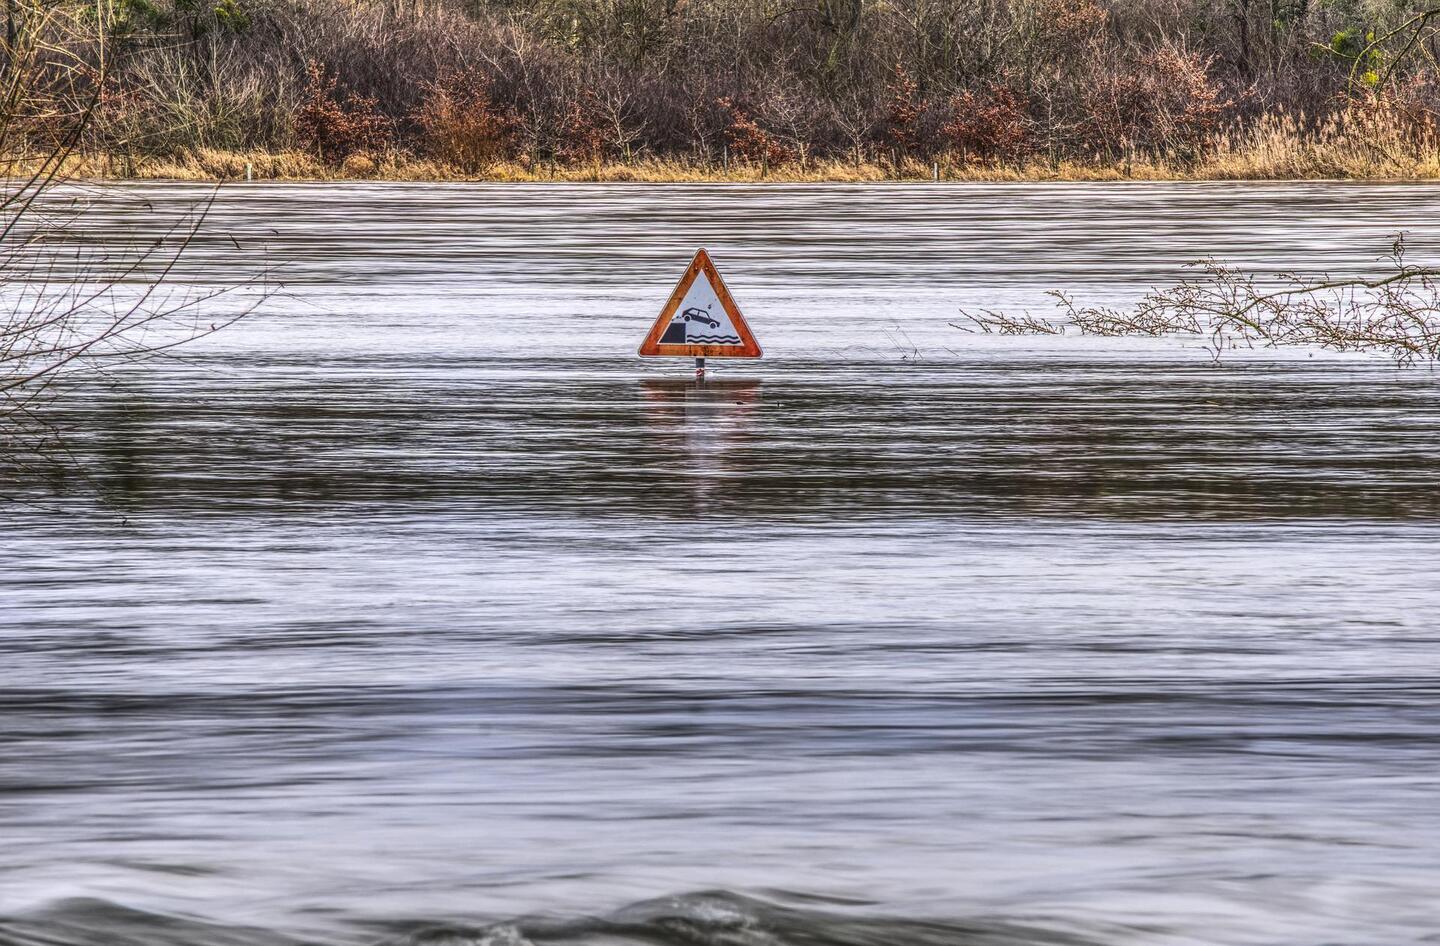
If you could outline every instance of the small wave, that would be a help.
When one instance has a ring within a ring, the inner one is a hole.
[[[1097,940],[1001,919],[935,920],[866,914],[859,904],[782,894],[768,900],[722,890],[667,897],[633,904],[607,916],[563,920],[518,918],[491,924],[442,923],[406,921],[368,925],[379,934],[376,946],[1096,946]],[[325,946],[323,941],[255,927],[222,925],[203,920],[141,911],[98,900],[66,900],[27,914],[0,917],[0,946]],[[336,946],[354,939],[336,936]]]
[[[56,902],[38,910],[12,916],[0,915],[0,946],[301,946],[301,940],[266,928],[212,923],[199,918],[177,916],[134,909],[103,900],[87,898],[73,898]]]
[[[696,335],[687,337],[687,343],[737,344],[741,343],[739,336],[716,336]]]

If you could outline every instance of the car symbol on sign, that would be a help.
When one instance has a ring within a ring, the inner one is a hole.
[[[681,314],[681,317],[684,321],[691,322],[691,321],[704,323],[713,329],[719,327],[719,321],[711,317],[703,310],[694,307],[685,309]]]

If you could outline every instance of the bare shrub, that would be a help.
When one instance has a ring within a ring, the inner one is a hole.
[[[1141,140],[1152,148],[1168,152],[1178,152],[1185,157],[1194,157],[1200,149],[1220,128],[1223,116],[1230,103],[1210,74],[1215,57],[1206,57],[1166,44],[1143,56],[1140,65],[1144,99],[1148,106],[1149,117]]]
[[[106,25],[81,10],[34,0],[13,0],[4,41],[4,96],[0,98],[0,411],[9,431],[28,420],[59,378],[81,371],[103,371],[152,358],[219,330],[249,312],[257,301],[219,308],[209,303],[264,276],[264,271],[217,290],[192,287],[170,277],[206,219],[211,203],[205,200],[177,221],[136,234],[95,234],[92,215],[104,191],[58,192],[60,169],[91,124],[108,86],[105,61],[87,61]]]
[[[961,309],[962,323],[950,322],[951,326],[970,333],[991,334],[1008,336],[1031,335],[1065,335],[1065,324],[1032,316],[1028,313],[1010,314],[989,310],[982,310],[976,314]]]
[[[558,126],[559,133],[556,153],[561,159],[576,163],[596,163],[603,159],[605,136],[599,121],[592,112],[579,102],[569,102]]]
[[[288,104],[293,95],[288,76],[275,80],[222,47],[202,69],[184,47],[151,51],[127,70],[124,85],[110,76],[86,137],[93,142],[108,142],[111,148],[154,154],[178,154],[199,149],[245,149],[275,140],[288,132]]]
[[[1025,17],[1021,22],[1028,29],[1029,61],[1027,65],[1039,75],[1063,76],[1090,73],[1099,61],[1108,58],[1106,46],[1112,24],[1109,11],[1095,0],[1040,0],[1032,5],[1021,7]]]
[[[7,237],[0,245],[0,405],[0,415],[29,411],[56,380],[69,371],[108,369],[149,359],[226,327],[254,310],[255,300],[217,310],[211,303],[244,285],[263,285],[263,273],[212,291],[170,282],[169,276],[206,221],[210,201],[143,241],[85,239],[85,249],[70,252],[62,266],[53,247],[83,220],[93,204],[74,203],[57,213],[49,207],[43,217],[27,208],[12,208],[3,218]]]
[[[1390,273],[1377,278],[1314,276],[1287,273],[1277,277],[1278,289],[1264,284],[1258,277],[1210,259],[1193,264],[1196,273],[1167,288],[1151,290],[1131,309],[1079,305],[1067,294],[1053,292],[1069,323],[1083,334],[1103,336],[1161,336],[1184,335],[1205,337],[1215,357],[1230,349],[1302,345],[1344,352],[1381,352],[1403,365],[1440,361],[1440,268],[1407,264],[1403,237],[1396,237],[1387,261]],[[969,324],[997,334],[1056,334],[1057,324],[1025,315],[1015,316],[988,312],[976,317],[965,314]]]
[[[1105,155],[1133,149],[1183,158],[1195,158],[1203,145],[1218,131],[1228,102],[1208,74],[1211,61],[1168,45],[1142,54],[1129,70],[1106,73],[1084,91],[1085,114],[1081,134],[1085,148]]]

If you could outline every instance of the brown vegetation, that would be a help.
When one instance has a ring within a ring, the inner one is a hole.
[[[206,154],[248,155],[253,172],[280,167],[310,176],[569,177],[906,177],[942,173],[949,177],[1432,176],[1435,172],[1440,12],[1406,0],[1172,0],[956,0],[834,0],[794,6],[759,0],[436,0],[432,3],[362,0],[124,0],[101,39],[71,52],[87,64],[108,63],[95,117],[78,145],[85,156],[124,156],[124,167],[146,175],[162,168],[208,175]],[[52,136],[47,114],[27,115],[27,135]]]
[[[512,150],[516,123],[514,116],[494,103],[488,77],[478,69],[448,72],[426,86],[422,102],[412,116],[418,131],[418,145],[426,157],[467,174],[475,174],[500,161]],[[594,153],[593,137],[584,126],[580,114],[572,114],[574,128],[570,138],[582,153]]]
[[[337,82],[318,61],[311,59],[306,64],[307,84],[294,112],[292,123],[297,142],[327,163],[342,164],[356,154],[377,152],[384,149],[393,138],[393,121],[378,111],[374,96],[361,96],[352,91],[341,96],[336,89]]]

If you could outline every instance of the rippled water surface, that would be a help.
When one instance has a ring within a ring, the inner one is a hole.
[[[184,354],[75,384],[45,410],[66,443],[7,471],[0,581],[0,944],[10,946],[280,946],[284,944],[891,946],[954,944],[1390,944],[1440,942],[1440,631],[1440,383],[1432,371],[1319,352],[1229,352],[1216,365],[1199,340],[1001,339],[952,327],[962,308],[1048,309],[1047,289],[1120,304],[1207,254],[1263,270],[1371,271],[1398,229],[1419,249],[1440,247],[1440,192],[1428,186],[1248,185],[763,187],[326,185],[225,188],[176,279],[220,286],[269,259],[283,285],[254,316]],[[697,244],[708,246],[768,353],[763,362],[717,364],[700,386],[683,360],[640,361],[633,352]],[[206,193],[178,184],[103,193],[89,238],[149,231]]]

